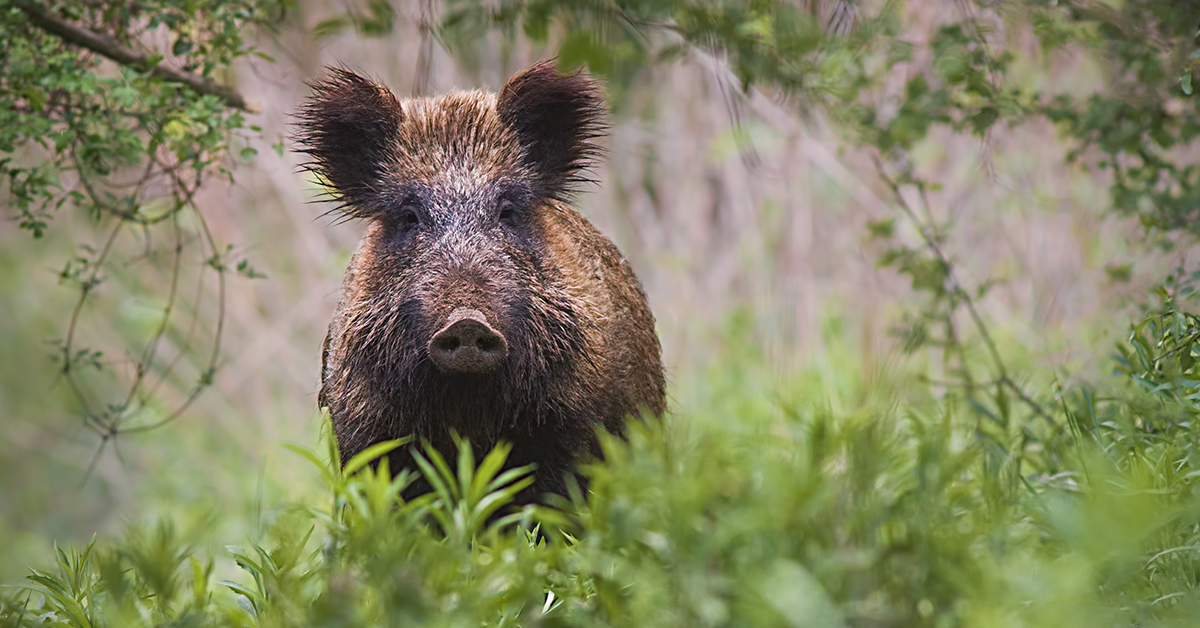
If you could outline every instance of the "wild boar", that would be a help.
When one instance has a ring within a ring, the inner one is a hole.
[[[446,456],[455,456],[452,432],[465,437],[480,451],[504,440],[512,445],[508,466],[535,464],[535,483],[522,499],[528,501],[543,493],[565,494],[568,475],[579,458],[599,454],[597,427],[621,435],[626,417],[665,412],[664,376],[655,323],[639,280],[617,247],[568,204],[600,150],[595,141],[604,134],[604,104],[599,86],[586,73],[559,74],[552,60],[534,65],[511,78],[498,95],[484,91],[458,91],[431,98],[399,99],[382,85],[345,69],[331,69],[326,77],[310,84],[314,93],[298,112],[298,144],[310,159],[307,167],[321,180],[346,216],[366,221],[366,230],[344,276],[341,298],[324,343],[320,404],[329,408],[343,462],[374,443],[409,435],[430,443]],[[391,469],[410,465],[410,452],[405,448],[392,453]],[[411,497],[427,487],[419,482],[405,492]]]

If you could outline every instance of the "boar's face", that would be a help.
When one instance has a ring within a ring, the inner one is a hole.
[[[343,69],[314,84],[314,96],[301,111],[299,141],[312,160],[308,167],[322,179],[346,216],[368,220],[365,236],[347,272],[342,309],[331,331],[330,345],[349,413],[399,415],[419,433],[423,424],[448,423],[467,434],[543,412],[537,405],[584,356],[588,322],[568,296],[561,270],[548,263],[547,245],[555,236],[548,214],[567,194],[596,148],[590,141],[599,133],[600,97],[585,75],[558,75],[550,63],[542,63],[514,77],[498,96],[483,92],[458,92],[435,98],[400,101],[384,87]]]

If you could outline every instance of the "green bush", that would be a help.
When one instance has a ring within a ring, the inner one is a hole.
[[[1193,495],[1195,437],[1185,428],[1164,439],[1164,426],[1150,427],[1148,410],[1172,412],[1157,396],[1120,378],[1106,382],[1108,401],[1084,389],[1064,395],[1061,416],[1082,438],[1026,444],[1024,456],[1040,460],[1020,474],[1013,463],[996,465],[965,401],[952,396],[893,403],[882,390],[913,387],[902,381],[861,381],[844,365],[833,387],[814,371],[774,380],[745,355],[714,368],[701,382],[708,397],[685,415],[632,423],[628,442],[605,438],[605,461],[588,465],[589,492],[549,507],[529,507],[500,518],[492,516],[523,486],[528,469],[499,472],[507,450],[499,448],[477,464],[466,446],[456,461],[424,449],[419,469],[392,475],[385,462],[373,468],[367,460],[403,443],[383,444],[339,469],[329,437],[324,455],[293,447],[321,469],[325,497],[273,507],[265,542],[209,553],[196,532],[182,532],[169,521],[79,549],[58,549],[56,566],[31,572],[25,583],[7,591],[0,614],[3,626],[254,625],[875,626],[1027,626],[1170,625],[1189,623],[1197,610],[1195,553],[1200,549],[1200,504]],[[398,494],[417,472],[427,476],[436,492],[406,504]]]

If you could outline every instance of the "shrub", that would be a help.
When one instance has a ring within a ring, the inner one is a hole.
[[[1024,475],[990,461],[966,403],[953,396],[894,404],[879,400],[880,383],[852,386],[838,400],[802,395],[817,376],[810,373],[738,394],[730,391],[761,374],[739,363],[709,375],[710,409],[657,421],[633,421],[628,442],[605,438],[605,461],[588,465],[589,496],[492,517],[527,480],[528,469],[497,473],[508,450],[499,448],[477,463],[466,446],[454,461],[408,442],[377,445],[339,470],[330,438],[325,456],[294,447],[321,470],[329,500],[278,504],[265,542],[209,555],[169,522],[76,549],[58,549],[56,565],[8,591],[0,615],[4,626],[283,625],[844,626],[1175,625],[1194,617],[1199,508],[1191,490],[1193,436],[1181,433],[1167,440],[1138,420],[1155,398],[1121,380],[1107,381],[1109,402],[1095,403],[1095,392],[1065,394],[1062,415],[1084,437],[1027,446],[1023,455],[1044,458]],[[373,466],[367,462],[394,446],[418,447],[420,468],[392,475],[385,460]],[[420,472],[436,491],[406,503],[399,492]]]

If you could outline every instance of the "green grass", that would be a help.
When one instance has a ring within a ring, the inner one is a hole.
[[[678,413],[660,421],[633,422],[628,442],[605,439],[606,462],[589,465],[590,493],[548,508],[528,509],[489,527],[488,515],[522,486],[523,473],[498,474],[503,447],[477,463],[468,454],[446,461],[428,451],[421,469],[392,476],[355,461],[349,476],[328,462],[334,454],[326,437],[318,453],[295,445],[296,461],[306,458],[323,479],[296,492],[305,496],[265,505],[256,525],[220,520],[244,515],[177,516],[81,547],[65,548],[5,593],[0,626],[124,626],[128,625],[279,626],[419,625],[440,626],[1132,626],[1191,625],[1196,617],[1200,508],[1192,487],[1200,466],[1190,424],[1169,421],[1147,429],[1151,417],[1179,417],[1178,408],[1118,377],[1063,394],[1056,438],[1035,439],[1044,429],[1017,425],[1010,444],[980,434],[980,413],[954,393],[934,397],[905,367],[865,371],[841,349],[813,359],[821,366],[783,376],[768,369],[748,348],[675,385]],[[398,495],[413,473],[424,473],[438,491],[407,504]],[[254,539],[212,537],[224,530],[262,528]]]

